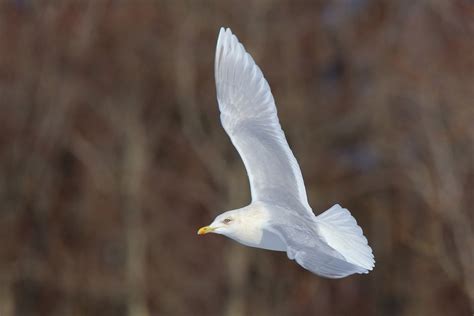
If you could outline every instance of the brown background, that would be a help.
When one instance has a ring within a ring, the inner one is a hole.
[[[471,315],[474,311],[474,109],[474,3],[468,0],[396,1],[381,0],[303,1],[1,1],[0,11],[0,315],[385,315]],[[308,273],[281,253],[246,248],[220,236],[197,237],[196,230],[222,211],[243,206],[250,200],[244,166],[219,123],[213,75],[214,50],[219,26],[230,26],[262,68],[273,90],[283,128],[302,169],[311,205],[317,213],[338,202],[351,210],[367,235],[378,262],[372,274],[329,281]]]

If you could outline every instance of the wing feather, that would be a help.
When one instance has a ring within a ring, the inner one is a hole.
[[[253,201],[277,201],[282,204],[295,205],[295,200],[303,206],[304,212],[313,214],[308,203],[304,184],[300,169],[296,160],[289,147],[280,125],[274,100],[270,88],[261,71],[230,29],[221,28],[217,42],[215,62],[215,74],[217,94],[222,124],[240,155],[245,165],[249,179]]]

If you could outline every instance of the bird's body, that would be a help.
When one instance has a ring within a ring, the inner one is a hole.
[[[278,120],[276,108],[270,88],[258,66],[230,30],[221,28],[216,48],[215,73],[218,101],[221,114],[221,121],[232,142],[239,152],[246,167],[250,182],[252,201],[248,206],[221,214],[208,226],[201,228],[198,233],[203,234],[210,232],[222,234],[248,246],[277,251],[285,251],[290,259],[295,260],[302,266],[312,272],[325,277],[338,278],[357,273],[368,273],[374,266],[372,251],[355,220],[348,211],[337,204],[316,217],[308,203],[304,183],[299,166],[289,147]]]

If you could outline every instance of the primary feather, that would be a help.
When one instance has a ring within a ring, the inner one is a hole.
[[[280,126],[274,101],[270,88],[261,71],[230,29],[221,28],[217,42],[215,62],[215,74],[217,97],[221,114],[221,121],[223,126],[240,155],[246,167],[250,182],[252,200],[280,200],[282,192],[293,197],[306,207],[306,211],[312,213],[308,203],[304,184],[300,169],[294,156],[289,147],[284,134]]]

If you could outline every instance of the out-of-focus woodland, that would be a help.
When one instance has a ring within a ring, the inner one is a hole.
[[[183,315],[472,315],[474,308],[474,2],[467,0],[223,1],[16,1],[2,1],[0,10],[0,315],[116,315],[120,316]],[[222,211],[243,206],[249,201],[248,180],[242,163],[219,122],[213,74],[214,52],[219,26],[230,26],[263,70],[276,99],[281,123],[302,169],[310,202],[316,214],[339,202],[350,210],[363,228],[377,258],[374,272],[338,280],[323,279],[307,272],[281,253],[247,248],[219,235],[198,237],[195,231]]]

